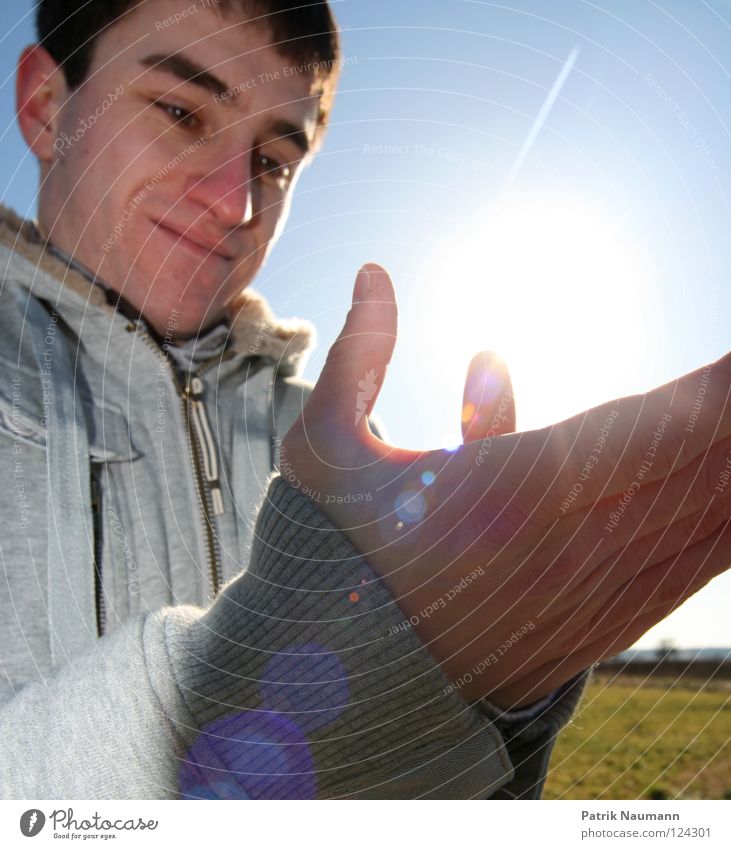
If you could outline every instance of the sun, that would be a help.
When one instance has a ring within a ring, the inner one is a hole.
[[[509,365],[518,404],[519,429],[527,429],[545,425],[634,390],[633,377],[653,346],[650,308],[651,270],[631,231],[628,216],[613,219],[590,203],[553,197],[534,197],[500,204],[464,229],[446,247],[432,268],[439,281],[448,281],[449,308],[460,331],[451,342],[457,358],[467,363],[473,354],[482,349],[496,350]],[[433,321],[444,323],[444,302]]]

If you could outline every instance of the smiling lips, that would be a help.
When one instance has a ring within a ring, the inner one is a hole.
[[[214,240],[191,228],[182,227],[178,229],[154,220],[153,222],[160,232],[175,240],[177,246],[184,248],[202,258],[210,258],[215,257],[226,260],[232,260],[232,255],[224,247],[219,240]]]

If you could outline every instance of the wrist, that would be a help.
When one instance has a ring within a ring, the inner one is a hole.
[[[532,720],[550,707],[560,692],[560,687],[545,696],[529,703],[516,707],[505,708],[497,704],[488,697],[479,700],[485,714],[494,720],[512,724]]]

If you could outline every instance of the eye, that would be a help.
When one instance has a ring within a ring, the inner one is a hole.
[[[287,191],[292,179],[292,170],[289,165],[282,164],[272,157],[264,154],[255,154],[255,168],[256,172],[255,176],[274,183],[282,192]]]
[[[173,120],[176,125],[181,125],[186,128],[193,128],[197,125],[198,121],[195,115],[196,110],[192,111],[173,103],[167,103],[163,101],[155,101],[155,105],[161,109]]]

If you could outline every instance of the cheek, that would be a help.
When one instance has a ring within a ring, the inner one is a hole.
[[[109,112],[83,137],[88,151],[85,155],[91,165],[90,174],[102,189],[102,195],[107,189],[110,195],[126,195],[129,201],[139,188],[145,184],[158,169],[157,160],[166,158],[158,149],[162,145],[153,138],[140,122],[140,118],[121,110],[117,113]]]
[[[121,216],[125,207],[125,186],[129,185],[130,175],[124,171],[123,153],[103,131],[95,132],[91,128],[80,141],[67,150],[65,159],[60,160],[57,167],[61,184],[61,189],[79,219],[76,223],[82,228],[97,230],[106,227],[111,227]]]

